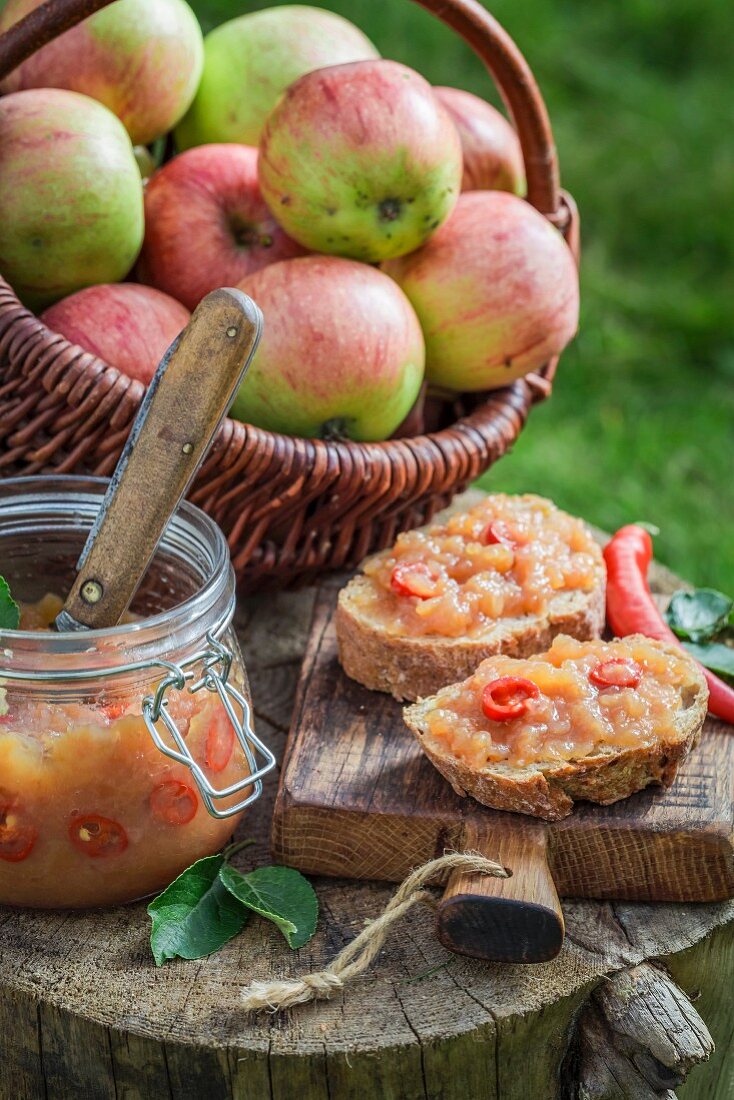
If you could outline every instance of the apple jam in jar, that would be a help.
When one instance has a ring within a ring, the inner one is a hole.
[[[21,609],[20,630],[0,632],[0,903],[19,906],[62,907],[104,906],[134,900],[162,889],[194,860],[218,851],[233,832],[246,806],[260,795],[262,775],[274,765],[274,758],[251,730],[248,681],[234,630],[235,582],[226,542],[219,528],[197,508],[184,503],[170,521],[125,622],[111,629],[58,633],[51,626],[73,579],[76,563],[104,496],[106,481],[91,478],[35,477],[0,481],[0,569]]]

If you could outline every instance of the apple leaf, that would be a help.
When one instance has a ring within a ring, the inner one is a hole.
[[[243,847],[243,842],[229,847],[221,854],[201,859],[188,868],[158,897],[149,904],[148,912],[152,920],[151,947],[157,966],[171,958],[199,959],[216,951],[241,931],[253,911],[277,925],[292,948],[303,946],[314,933],[318,916],[318,901],[310,883],[297,871],[283,866],[267,866],[244,874],[227,864],[227,857]]]
[[[196,959],[212,954],[240,932],[249,918],[250,912],[223,884],[218,875],[224,864],[223,855],[215,855],[198,860],[188,868],[160,895],[150,903],[147,910],[152,920],[151,946],[157,967],[171,958]]]
[[[17,603],[13,600],[8,583],[1,575],[0,577],[0,630],[14,630],[18,629],[20,618],[20,610]]]
[[[276,924],[292,949],[303,946],[314,934],[318,916],[318,901],[314,891],[307,879],[294,869],[282,866],[267,866],[245,874],[226,864],[219,872],[220,880],[231,894],[249,908]]]
[[[694,591],[679,591],[674,594],[666,612],[666,617],[668,624],[678,637],[697,643],[706,642],[713,638],[729,625],[734,607],[734,601],[725,595],[713,589],[702,588]]]
[[[721,642],[698,643],[684,642],[685,648],[694,658],[711,671],[727,679],[734,679],[734,646],[730,646]]]

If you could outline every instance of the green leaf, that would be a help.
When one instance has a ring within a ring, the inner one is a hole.
[[[17,603],[13,599],[11,595],[9,586],[6,580],[0,576],[0,630],[14,630],[18,629],[20,618],[20,610]]]
[[[685,648],[692,656],[707,668],[716,673],[728,678],[734,678],[734,647],[718,642],[700,644],[685,642]]]
[[[673,595],[666,613],[666,618],[670,627],[679,637],[697,643],[708,641],[728,625],[734,606],[734,601],[725,595],[713,589],[704,588],[691,591],[679,591]]]
[[[241,931],[249,917],[249,911],[221,882],[219,874],[225,860],[221,854],[198,860],[188,868],[160,895],[149,904],[148,912],[152,919],[151,947],[157,966],[171,958],[199,959],[217,950]]]
[[[277,925],[291,948],[301,947],[310,939],[315,930],[318,917],[318,901],[311,885],[298,871],[284,866],[262,867],[244,875],[227,864],[219,872],[220,880],[231,894],[246,906]]]

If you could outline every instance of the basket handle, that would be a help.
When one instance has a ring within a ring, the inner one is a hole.
[[[483,62],[493,78],[515,125],[522,149],[526,172],[528,201],[563,231],[570,217],[560,197],[558,163],[550,122],[543,98],[528,64],[512,38],[478,0],[413,0],[459,34]]]
[[[0,38],[0,81],[30,56],[49,42],[114,0],[47,0],[8,29]]]
[[[550,123],[544,102],[530,68],[513,40],[478,0],[413,0],[459,34],[475,52],[491,73],[516,127],[522,148],[527,178],[527,200],[560,228],[565,230],[569,212],[560,199],[557,158]],[[10,28],[0,39],[0,80],[42,46],[106,5],[113,0],[48,0]]]

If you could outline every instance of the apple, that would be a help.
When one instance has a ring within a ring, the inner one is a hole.
[[[196,91],[203,67],[203,37],[194,13],[184,0],[118,0],[59,36],[32,55],[4,80],[2,87],[7,92],[43,87],[61,88],[86,94],[100,101],[121,119],[135,144],[145,145],[172,128],[187,110]],[[9,0],[0,15],[0,33],[41,4],[44,0]]]
[[[334,13],[305,5],[286,5],[239,16],[217,27],[206,36],[204,44],[205,58],[202,79],[190,109],[175,131],[176,143],[179,150],[206,143],[231,142],[257,145],[266,117],[288,85],[307,72],[330,65],[379,57],[377,50],[361,31],[346,19]]]
[[[462,190],[501,190],[523,195],[525,191],[524,163],[519,139],[514,129],[501,113],[490,104],[469,92],[451,87],[435,87],[434,92],[451,117],[458,131],[462,146],[463,162]]]
[[[47,327],[132,378],[148,384],[166,350],[189,321],[190,313],[180,302],[153,288],[130,283],[91,286],[83,289],[56,303],[44,311],[40,318]]]
[[[209,291],[222,286],[234,286],[249,274],[272,262],[303,255],[304,250],[287,236],[275,220],[260,193],[257,169],[258,150],[250,146],[231,144],[213,144],[194,148],[176,156],[153,175],[145,190],[145,239],[138,267],[139,279],[172,295],[192,310]]]
[[[134,263],[143,240],[143,186],[130,139],[121,122],[101,104],[90,98],[67,90],[35,89],[0,97],[0,270],[24,303],[36,310],[86,285],[122,280]]]
[[[462,167],[461,144],[455,127],[423,77],[399,63],[379,59],[335,66],[309,73],[290,86],[267,120],[260,144],[260,186],[265,199],[287,233],[309,249],[374,262],[409,252],[420,246],[451,212],[460,190]]]
[[[233,403],[231,415],[256,426],[291,435],[360,440],[384,440],[398,427],[412,408],[420,391],[424,370],[424,341],[416,316],[401,289],[377,268],[329,256],[309,256],[275,263],[245,278],[239,285],[260,306],[265,318],[264,333],[251,367]]]
[[[406,292],[421,322],[426,342],[426,374],[430,384],[454,391],[478,391],[500,387],[542,365],[561,352],[577,330],[579,302],[578,275],[572,254],[559,232],[534,208],[520,198],[502,191],[479,191],[462,194],[451,217],[422,248],[411,255],[389,261],[382,267]]]

